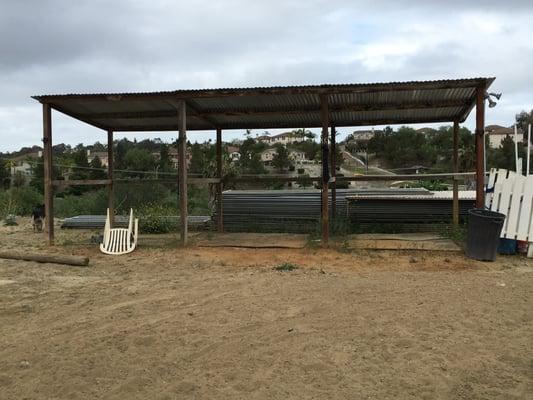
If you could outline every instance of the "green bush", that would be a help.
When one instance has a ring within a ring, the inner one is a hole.
[[[136,215],[139,214],[144,216],[140,223],[144,232],[168,232],[177,229],[175,217],[179,214],[178,197],[176,190],[171,190],[163,185],[150,183],[142,183],[134,185],[120,184],[115,185],[115,206],[117,213],[127,215],[132,207]],[[56,217],[63,218],[79,215],[105,215],[108,204],[108,193],[107,188],[101,188],[78,195],[59,192],[54,200],[54,212]],[[43,203],[43,197],[34,187],[14,187],[7,190],[0,190],[0,219],[4,219],[8,214],[24,216],[30,215],[34,206]],[[188,189],[189,213],[193,215],[210,215],[208,187],[190,185]],[[158,218],[162,216],[175,218]]]
[[[177,211],[175,207],[170,207],[159,204],[148,204],[140,207],[136,212],[139,218],[139,230],[144,233],[166,233],[178,230],[177,229],[177,220],[168,217],[176,215]]]
[[[0,190],[0,217],[4,218],[9,214],[24,216],[30,215],[34,206],[43,202],[43,196],[31,187],[14,187],[7,190]]]
[[[79,215],[105,215],[108,203],[106,188],[94,191],[85,193],[81,195],[68,195],[64,197],[55,199],[54,210],[57,217],[64,218]]]
[[[189,214],[194,215],[210,215],[209,198],[209,190],[207,186],[188,185],[188,208]],[[174,202],[174,210],[172,215],[176,215],[178,210]]]
[[[445,182],[438,180],[424,180],[419,182],[419,186],[428,190],[435,191],[439,191],[448,190],[448,186]]]
[[[282,272],[289,272],[298,269],[298,266],[291,263],[284,263],[277,266],[273,267],[274,270]]]
[[[161,204],[167,206],[173,205],[175,208],[177,205],[177,196],[175,191],[173,191],[161,184],[155,184],[152,182],[143,182],[141,181],[134,184],[126,183],[119,183],[115,184],[115,207],[119,213],[129,213],[130,208],[134,208],[134,211],[147,205],[156,204]],[[172,215],[176,214],[175,210]]]

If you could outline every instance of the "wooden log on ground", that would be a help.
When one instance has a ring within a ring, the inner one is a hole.
[[[52,263],[69,265],[76,266],[88,266],[89,262],[89,257],[73,256],[64,255],[48,254],[38,254],[24,253],[9,251],[0,251],[0,259],[10,259],[17,260],[32,261],[42,263]]]

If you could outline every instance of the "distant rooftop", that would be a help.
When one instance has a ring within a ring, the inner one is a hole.
[[[514,135],[514,126],[506,127],[498,125],[487,125],[485,128],[485,132],[490,135]],[[518,127],[517,132],[517,134],[522,135],[523,133],[522,129]]]

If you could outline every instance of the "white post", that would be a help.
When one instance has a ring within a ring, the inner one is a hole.
[[[514,136],[515,154],[515,169],[516,173],[519,173],[519,165],[518,146],[518,141],[517,126],[515,123],[514,130]]]
[[[527,162],[526,160],[527,166],[527,170],[526,175],[529,175],[529,160],[531,153],[531,125],[530,123],[527,127]]]

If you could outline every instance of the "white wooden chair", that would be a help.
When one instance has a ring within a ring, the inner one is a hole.
[[[110,221],[109,209],[107,209],[107,213],[102,244],[100,244],[100,249],[103,253],[113,255],[120,255],[132,252],[136,247],[138,235],[138,219],[133,219],[133,210],[131,208],[128,228],[111,228]]]

